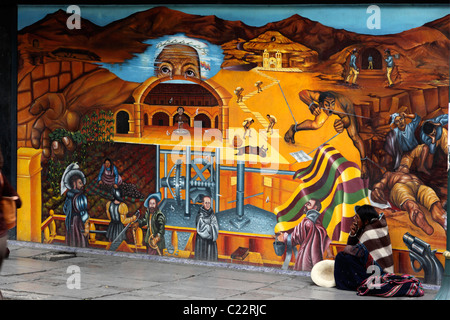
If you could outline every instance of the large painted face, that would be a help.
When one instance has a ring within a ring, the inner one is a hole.
[[[179,76],[201,79],[198,52],[193,48],[186,45],[175,44],[165,46],[164,48],[155,60],[155,72],[158,78],[166,77]]]

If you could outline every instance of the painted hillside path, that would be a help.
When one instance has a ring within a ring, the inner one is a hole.
[[[253,114],[254,118],[265,128],[267,128],[269,124],[269,120],[259,112],[250,110],[245,102],[246,101],[251,98],[258,94],[264,94],[264,91],[273,86],[278,84],[278,80],[260,71],[265,69],[259,68],[255,68],[250,71],[252,71],[264,77],[270,81],[270,83],[262,87],[259,93],[257,89],[243,96],[242,101],[239,101],[238,104],[242,111]]]

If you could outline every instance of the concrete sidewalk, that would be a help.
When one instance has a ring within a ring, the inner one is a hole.
[[[237,265],[225,263],[209,263],[177,258],[157,257],[144,254],[133,254],[92,249],[84,249],[62,246],[13,241],[9,240],[8,245],[11,251],[9,259],[5,260],[0,275],[0,288],[5,300],[187,300],[191,301],[206,300],[252,300],[261,303],[265,300],[385,300],[433,300],[440,287],[424,284],[425,296],[418,298],[394,298],[360,297],[354,292],[316,286],[311,280],[307,272],[288,271],[266,268]]]

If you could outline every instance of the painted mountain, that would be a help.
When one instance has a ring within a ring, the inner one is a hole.
[[[48,15],[41,20],[18,31],[18,46],[20,54],[20,67],[25,66],[30,57],[52,55],[64,55],[73,54],[79,59],[87,61],[101,61],[105,63],[120,63],[144,51],[148,45],[143,41],[166,35],[181,33],[222,46],[225,56],[222,68],[250,64],[248,57],[254,58],[255,52],[248,51],[251,42],[267,32],[277,32],[292,43],[292,47],[300,46],[318,58],[317,63],[311,65],[310,69],[318,71],[331,78],[342,78],[350,51],[354,48],[362,49],[370,46],[382,52],[386,49],[390,49],[391,53],[404,59],[397,59],[397,65],[404,84],[421,81],[438,81],[444,84],[448,82],[449,71],[448,66],[450,49],[449,28],[450,15],[428,23],[423,26],[397,34],[378,36],[358,34],[341,29],[335,29],[296,15],[281,21],[273,22],[260,27],[249,26],[239,21],[226,21],[212,15],[208,16],[192,15],[162,7],[156,7],[145,11],[139,12],[101,27],[85,19],[81,20],[81,29],[68,29],[66,25],[68,14],[61,10]]]

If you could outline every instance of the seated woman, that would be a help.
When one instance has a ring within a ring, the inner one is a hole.
[[[118,172],[117,168],[109,158],[106,158],[101,168],[98,176],[97,181],[99,185],[99,189],[103,192],[109,196],[116,189],[120,189],[121,193],[124,197],[128,197],[137,199],[141,199],[145,197],[137,188],[137,186],[133,184],[124,182],[122,178]]]
[[[112,162],[109,158],[106,158],[100,170],[97,180],[99,184],[106,184],[104,185],[112,186],[117,189],[122,183],[122,179],[118,172],[117,168]]]
[[[369,205],[356,206],[354,220],[350,232],[347,244],[344,250],[336,255],[335,262],[334,272],[336,287],[343,290],[356,290],[362,282],[371,276],[374,271],[376,275],[381,275],[384,273],[392,273],[394,264],[392,253],[392,248],[385,216],[383,214],[380,217],[375,208]],[[375,268],[379,268],[379,273],[371,268],[372,264]]]

